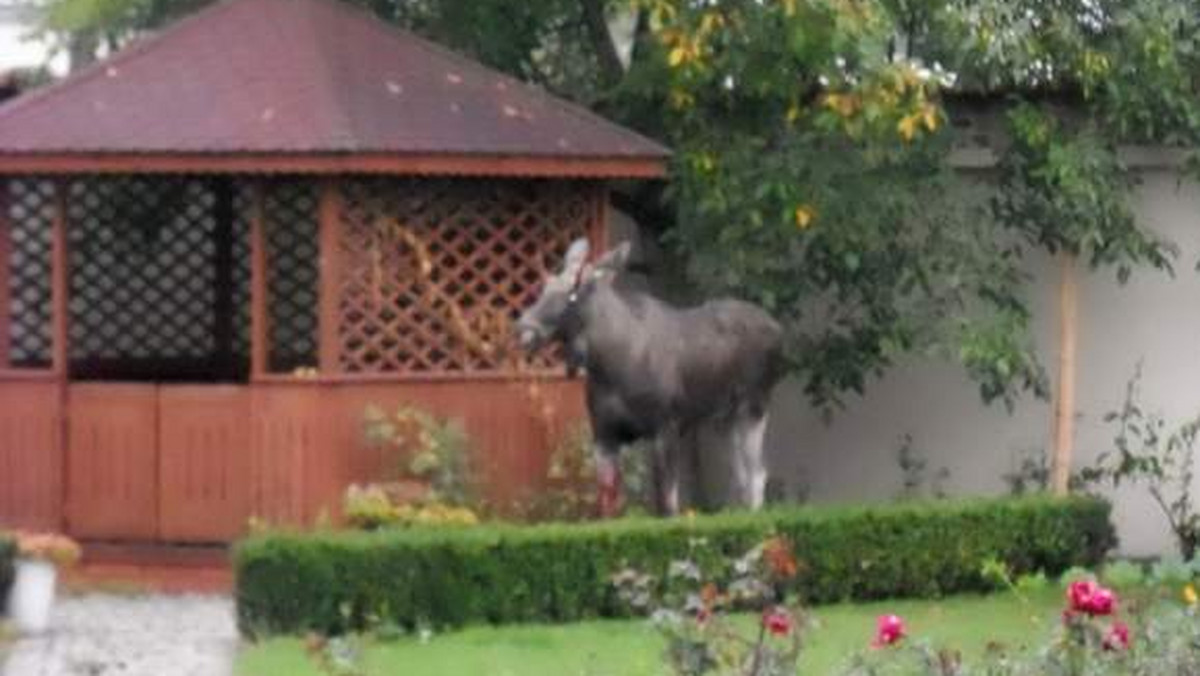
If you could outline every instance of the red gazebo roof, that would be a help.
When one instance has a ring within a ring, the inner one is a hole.
[[[543,91],[502,74],[334,0],[227,0],[56,84],[0,104],[0,172],[161,171],[355,171],[409,173],[616,177],[661,176],[669,151],[657,143]]]

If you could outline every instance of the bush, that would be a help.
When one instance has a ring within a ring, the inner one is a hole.
[[[870,507],[806,507],[669,519],[632,518],[583,524],[491,525],[468,529],[415,528],[402,531],[261,534],[240,543],[235,552],[239,624],[247,635],[308,630],[336,633],[384,620],[406,626],[452,626],[481,622],[565,621],[626,614],[609,582],[612,573],[626,566],[659,573],[700,537],[717,553],[733,558],[774,532],[795,544],[800,573],[789,590],[808,603],[891,597],[921,597],[988,588],[979,572],[981,561],[991,558],[1005,562],[1014,575],[1041,570],[1053,575],[1073,565],[1097,565],[1115,541],[1107,503],[1093,498],[947,501]]]
[[[0,533],[0,613],[7,605],[7,595],[13,579],[14,571],[14,562],[17,551],[17,545],[15,539],[3,533]]]

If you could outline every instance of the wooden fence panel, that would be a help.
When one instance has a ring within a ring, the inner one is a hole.
[[[322,507],[320,499],[306,495],[305,487],[312,482],[305,477],[323,472],[329,482],[341,482],[336,465],[344,456],[343,450],[329,444],[327,429],[337,421],[323,400],[323,388],[314,384],[299,383],[295,384],[256,384],[252,386],[251,421],[252,448],[250,470],[253,515],[272,523],[304,524],[309,522]],[[323,459],[325,466],[313,463]]]
[[[61,443],[60,386],[55,380],[39,381],[31,379],[0,383],[0,528],[19,528],[43,530],[58,530],[62,524]]]
[[[341,434],[340,446],[346,454],[350,474],[358,481],[377,480],[395,472],[401,462],[396,453],[369,445],[362,434],[363,416],[368,405],[376,406],[391,414],[401,406],[421,408],[442,417],[461,420],[475,453],[474,461],[485,477],[485,487],[490,497],[501,501],[543,488],[553,448],[585,417],[581,382],[556,379],[541,380],[535,385],[525,380],[492,379],[374,384],[336,384]]]
[[[68,387],[69,415],[67,457],[68,496],[67,511],[69,531],[73,536],[106,540],[155,540],[158,536],[158,490],[157,387],[153,385],[107,384],[73,384]]]
[[[251,511],[250,392],[245,386],[203,386],[162,386],[159,391],[159,460],[160,539],[171,542],[218,542],[236,539],[243,531]]]

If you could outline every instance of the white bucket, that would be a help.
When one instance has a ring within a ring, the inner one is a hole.
[[[41,634],[49,628],[50,613],[55,597],[57,573],[56,565],[44,560],[19,558],[16,562],[15,578],[10,592],[8,612],[14,627],[20,632],[26,634]]]

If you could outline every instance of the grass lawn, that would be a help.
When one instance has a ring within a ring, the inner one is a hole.
[[[565,625],[529,625],[502,627],[478,627],[436,636],[424,644],[414,638],[367,646],[362,664],[368,676],[438,676],[452,674],[498,676],[658,676],[664,673],[660,664],[661,641],[644,620],[596,621]],[[835,674],[850,654],[866,646],[873,634],[876,615],[893,612],[905,618],[911,635],[931,639],[936,645],[962,649],[968,658],[979,654],[990,640],[1013,647],[1042,642],[1057,621],[1063,593],[1055,587],[1028,596],[1024,602],[1011,594],[954,597],[933,601],[897,601],[826,606],[813,610],[816,625],[810,630],[800,672],[806,674]],[[300,639],[280,638],[246,646],[239,657],[237,676],[325,676],[307,657]]]

